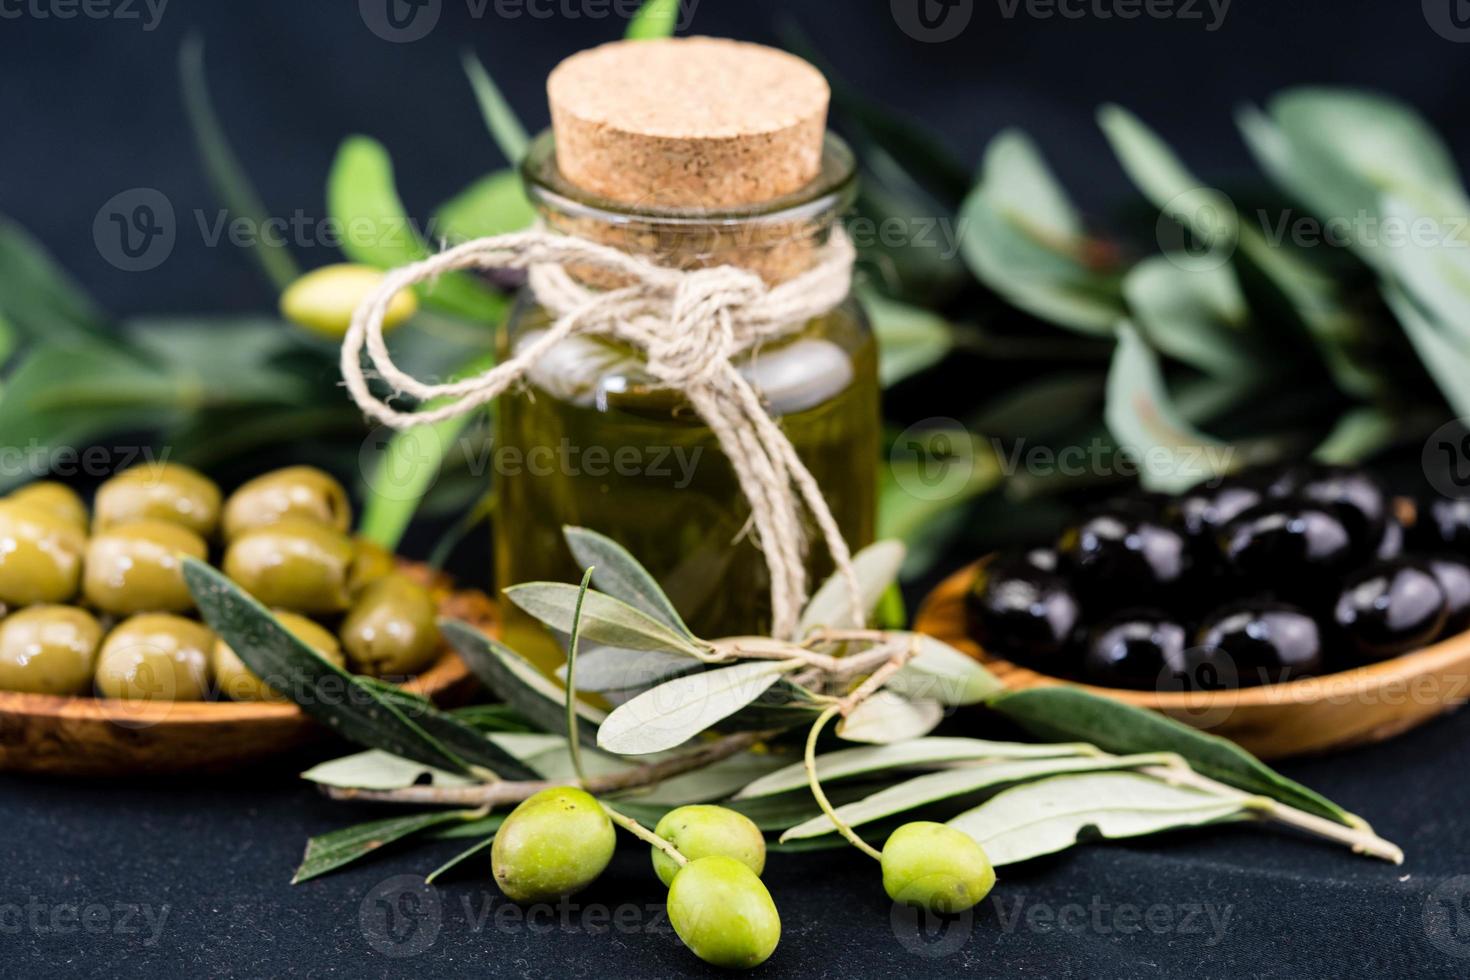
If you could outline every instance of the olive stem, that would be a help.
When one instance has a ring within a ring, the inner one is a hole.
[[[815,760],[815,749],[821,731],[830,719],[843,711],[841,704],[829,706],[815,721],[810,731],[806,742],[804,760],[809,786],[816,801],[823,812],[845,838],[858,849],[876,860],[882,861],[881,853],[863,840],[850,826],[837,815],[821,786],[817,774]]]
[[[483,805],[489,807],[518,803],[540,791],[561,784],[544,781],[501,781],[488,784],[462,787],[412,786],[389,790],[376,790],[336,787],[322,787],[327,796],[335,800],[423,805]],[[595,795],[612,793],[646,787],[727,758],[780,733],[780,729],[734,733],[678,756],[619,772],[590,777],[582,783],[582,788]]]
[[[841,662],[838,658],[810,651],[800,646],[782,641],[757,637],[740,637],[714,641],[710,644],[719,659],[729,659],[799,661],[804,665],[829,672],[838,668]]]
[[[622,827],[630,833],[661,851],[682,867],[688,863],[689,859],[676,849],[672,843],[644,827],[635,819],[616,810],[605,802],[600,800],[599,802],[612,821]]]
[[[594,566],[589,566],[584,573],[574,608],[569,640],[565,686],[565,705],[567,736],[571,764],[580,784],[586,785],[587,779],[583,764],[579,734],[579,720],[577,712],[577,695],[575,681],[575,672],[580,636],[580,626],[583,604],[594,570]]]
[[[1172,784],[1189,786],[1240,801],[1242,805],[1260,816],[1348,846],[1355,854],[1366,854],[1400,866],[1405,858],[1402,849],[1363,826],[1347,826],[1268,798],[1249,793],[1219,782],[1188,768],[1172,765],[1141,770]]]
[[[886,631],[871,629],[836,629],[823,627],[814,631],[803,640],[803,646],[846,643],[847,642],[863,642],[880,643],[890,639],[891,634]]]

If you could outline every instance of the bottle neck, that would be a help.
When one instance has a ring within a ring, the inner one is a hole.
[[[553,134],[549,130],[534,141],[522,169],[526,190],[546,227],[555,232],[582,237],[673,268],[693,269],[732,265],[755,272],[771,284],[783,282],[810,269],[833,228],[852,203],[856,187],[852,153],[841,140],[829,135],[825,141],[821,171],[816,179],[796,193],[780,199],[736,208],[701,208],[696,201],[679,208],[644,206],[597,197],[569,182],[557,168]],[[585,270],[572,269],[574,276],[599,287],[618,285]]]

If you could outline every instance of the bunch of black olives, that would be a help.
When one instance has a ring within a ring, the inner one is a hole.
[[[1177,497],[1140,492],[1094,509],[1053,546],[997,556],[982,568],[966,599],[972,633],[991,653],[1046,673],[1110,687],[1167,690],[1222,689],[1293,680],[1394,657],[1470,627],[1470,501],[1435,498],[1417,504],[1390,496],[1375,476],[1355,468],[1297,464],[1282,469],[1254,470],[1197,487]]]
[[[0,501],[0,690],[61,695],[89,694],[134,700],[197,701],[217,695],[240,701],[286,701],[247,669],[232,649],[198,620],[181,571],[183,557],[207,560],[214,549],[226,574],[276,612],[282,623],[323,658],[373,676],[405,676],[426,668],[439,651],[435,603],[427,589],[398,573],[393,557],[369,541],[349,535],[353,515],[345,491],[332,476],[311,467],[292,467],[261,475],[225,498],[214,482],[186,466],[153,463],[121,472],[99,487],[91,511],[73,490],[56,482],[31,483]]]

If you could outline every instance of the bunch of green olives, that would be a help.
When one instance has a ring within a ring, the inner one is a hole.
[[[766,845],[759,827],[744,814],[717,805],[685,805],[666,813],[653,830],[652,867],[669,890],[667,908],[671,924],[686,946],[707,963],[728,968],[751,968],[769,959],[780,941],[780,914],[760,877],[766,864]],[[519,903],[549,902],[589,887],[607,868],[615,848],[614,823],[609,810],[587,791],[571,787],[557,787],[540,791],[517,806],[502,823],[492,845],[492,875],[505,896]],[[884,889],[893,900],[945,914],[961,912],[979,903],[995,885],[996,875],[983,849],[967,834],[942,824],[920,821],[902,825],[889,838],[880,855]]]
[[[354,672],[380,677],[399,677],[419,673],[435,659],[440,646],[434,598],[427,589],[398,572],[394,557],[368,540],[351,536],[352,510],[344,487],[326,472],[307,466],[288,467],[251,479],[226,498],[212,480],[187,466],[154,462],[118,473],[98,489],[90,511],[78,493],[58,482],[37,482],[0,499],[0,660],[0,690],[141,700],[191,701],[220,696],[240,701],[286,701],[254,675],[231,648],[199,621],[183,575],[183,559],[209,560],[213,550],[225,574],[275,612],[283,625],[322,657]]]
[[[765,865],[765,841],[757,826],[741,813],[717,806],[691,805],[672,810],[661,819],[653,833],[680,854],[677,860],[657,844],[652,848],[654,873],[669,887],[668,916],[681,940],[704,961],[727,968],[751,968],[769,959],[780,939],[780,919],[775,904],[759,876]],[[591,886],[610,863],[615,847],[615,833],[610,811],[585,790],[571,787],[557,787],[540,791],[517,806],[500,826],[492,845],[492,875],[505,896],[519,903],[548,902]]]

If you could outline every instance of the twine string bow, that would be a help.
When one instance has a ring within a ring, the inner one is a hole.
[[[573,336],[606,336],[641,350],[651,376],[682,393],[715,436],[751,507],[752,522],[770,574],[774,634],[793,639],[808,592],[803,508],[815,523],[849,592],[854,625],[862,626],[865,615],[850,552],[819,487],[779,425],[767,413],[758,393],[732,361],[762,343],[788,334],[840,304],[850,289],[854,248],[840,228],[834,229],[810,270],[772,287],[750,271],[731,266],[686,271],[664,267],[605,245],[537,230],[474,240],[387,273],[381,285],[356,309],[341,350],[341,371],[348,390],[363,412],[395,430],[442,421],[472,412],[524,380],[554,347]],[[537,301],[556,318],[548,329],[516,350],[511,357],[479,375],[449,383],[426,383],[402,371],[393,363],[382,332],[389,301],[401,290],[451,271],[464,270],[527,270]],[[567,270],[567,265],[600,270],[629,285],[601,291],[580,284]],[[382,400],[371,392],[361,353],[365,346],[372,369],[394,393]],[[388,403],[396,395],[436,404],[403,412]]]

